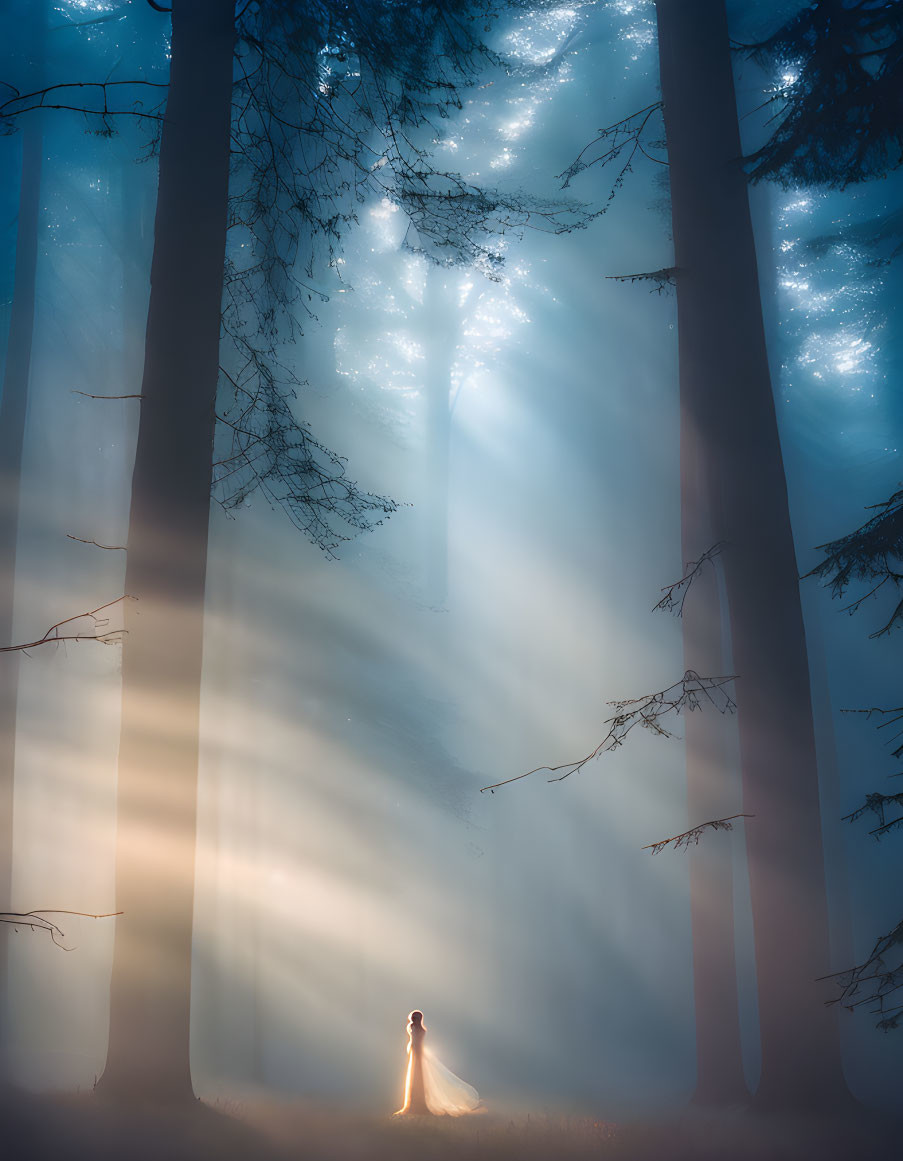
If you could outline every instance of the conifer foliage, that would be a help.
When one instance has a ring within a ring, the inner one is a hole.
[[[794,16],[765,41],[748,47],[753,58],[783,74],[774,99],[782,104],[777,126],[765,145],[750,156],[750,174],[754,180],[771,179],[786,184],[817,184],[839,189],[898,168],[903,162],[903,4],[898,0],[819,0]]]

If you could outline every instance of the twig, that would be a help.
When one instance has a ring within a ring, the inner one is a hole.
[[[72,915],[96,919],[120,916],[125,913],[121,911],[110,913],[89,913],[75,910],[61,909],[34,909],[28,912],[21,913],[15,912],[0,912],[0,923],[4,923],[14,926],[17,931],[19,927],[45,931],[49,933],[54,944],[64,950],[70,951],[75,949],[67,947],[62,941],[66,936],[58,925],[45,917],[49,915]]]
[[[45,633],[43,637],[28,643],[0,647],[0,653],[23,651],[46,643],[72,640],[76,641],[85,640],[91,640],[107,643],[114,639],[118,640],[125,630],[116,630],[105,633],[91,635],[85,634],[59,635],[58,631],[62,626],[85,617],[91,617],[97,627],[108,623],[108,618],[98,618],[96,614],[107,608],[127,599],[138,599],[125,594],[92,610],[66,618],[52,625]]]
[[[605,212],[633,167],[633,162],[637,153],[658,164],[668,166],[669,162],[652,156],[643,144],[643,135],[650,120],[662,107],[662,102],[658,101],[637,111],[599,131],[596,138],[587,145],[570,165],[558,176],[562,181],[562,188],[568,188],[572,180],[583,171],[597,165],[603,168],[616,161],[620,167],[612,183],[601,213]],[[584,159],[596,145],[603,150],[589,161]],[[626,161],[621,157],[626,150]]]
[[[675,850],[685,847],[689,847],[691,843],[698,845],[701,836],[706,828],[728,831],[733,830],[733,820],[740,818],[754,818],[752,814],[739,813],[728,817],[706,821],[680,834],[645,845],[640,849],[650,849],[655,856],[673,843]]]
[[[720,554],[724,546],[724,542],[718,542],[704,552],[700,559],[686,563],[684,575],[680,580],[662,588],[663,596],[651,611],[672,611],[676,617],[682,616],[686,596],[693,581],[700,573],[705,564],[713,561],[716,556]]]
[[[78,394],[91,399],[102,400],[113,400],[136,399],[140,399],[144,397],[141,393],[134,394],[106,395],[93,394],[72,388],[72,393]]]
[[[876,728],[880,730],[903,722],[903,706],[885,708],[875,707],[852,709],[844,709],[840,712],[863,714],[869,719],[875,714],[884,716],[888,719],[880,723]],[[892,758],[903,758],[903,743],[892,751]],[[887,738],[887,745],[903,737],[903,729]]]
[[[80,538],[71,534],[66,534],[68,538],[74,541],[94,546],[106,550],[117,550],[126,551],[126,546],[100,544],[97,540]]]

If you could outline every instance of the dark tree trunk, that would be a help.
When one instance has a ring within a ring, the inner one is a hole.
[[[22,129],[22,156],[13,297],[0,412],[0,644],[12,644],[21,473],[34,326],[39,213],[43,146],[42,113],[27,114]],[[0,910],[11,910],[14,780],[19,671],[19,653],[8,653],[0,658]],[[0,924],[0,1070],[5,1063],[8,1040],[8,926]],[[42,6],[35,5],[35,18],[44,16]]]
[[[710,1107],[723,1107],[746,1103],[750,1099],[743,1072],[735,953],[732,851],[725,835],[710,835],[690,852],[691,919],[697,1056],[697,1082],[693,1103]],[[706,708],[685,716],[688,821],[690,825],[739,813],[729,734],[734,722]],[[728,673],[722,637],[722,604],[715,562],[705,565],[692,583],[683,607],[684,666],[704,676]],[[681,454],[682,551],[685,562],[698,561],[714,544],[707,493],[706,451],[688,411],[682,411]]]
[[[744,810],[757,816],[747,827],[763,1072],[755,1100],[759,1106],[796,1108],[834,1103],[845,1093],[835,1013],[824,1008],[824,986],[814,982],[829,969],[827,906],[808,666],[787,495],[766,352],[755,255],[740,144],[724,0],[661,0],[657,3],[661,80],[669,158],[677,283],[681,397],[685,429],[693,424],[705,459],[714,538],[726,543],[723,555],[737,691]]]
[[[111,990],[110,1038],[107,1065],[99,1086],[102,1091],[177,1099],[190,1099],[189,1018],[202,633],[228,188],[230,108],[234,30],[232,0],[173,0],[170,91],[162,137],[140,421],[132,486],[126,579],[127,605],[118,790],[116,904],[125,914],[117,922]]]

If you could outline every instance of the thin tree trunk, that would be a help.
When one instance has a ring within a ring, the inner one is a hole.
[[[661,0],[657,3],[661,81],[669,155],[677,283],[681,397],[686,422],[695,424],[702,446],[709,450],[707,471],[714,537],[726,544],[723,554],[737,690],[744,810],[757,816],[747,829],[762,1052],[762,1075],[755,1102],[760,1106],[795,1108],[835,1103],[845,1093],[835,1013],[824,1008],[824,986],[814,982],[829,969],[827,906],[808,666],[785,481],[766,352],[755,254],[741,153],[724,0]]]
[[[126,580],[127,604],[118,792],[116,902],[125,915],[117,921],[111,989],[110,1042],[101,1091],[190,1099],[189,1018],[203,616],[228,185],[230,107],[234,29],[232,0],[174,0],[170,91],[163,131],[140,420],[132,488]]]
[[[742,1104],[750,1099],[743,1072],[735,950],[732,853],[726,836],[712,835],[690,851],[691,919],[697,1055],[697,1082],[693,1103],[712,1107]],[[685,716],[688,815],[690,825],[738,813],[728,734],[734,723],[708,708]],[[704,565],[687,593],[682,615],[685,667],[705,676],[726,673],[722,635],[722,613],[716,563]],[[698,561],[713,545],[705,472],[706,449],[701,446],[695,425],[686,410],[682,414],[681,453],[682,550],[685,562]]]
[[[34,326],[40,192],[43,146],[42,113],[27,114],[22,130],[22,157],[13,297],[0,412],[0,644],[12,642],[21,473]],[[0,910],[12,910],[13,802],[19,674],[19,653],[9,653],[0,658]],[[0,1069],[5,1068],[8,1045],[9,926],[0,925]],[[43,15],[41,8],[36,5],[36,15]]]

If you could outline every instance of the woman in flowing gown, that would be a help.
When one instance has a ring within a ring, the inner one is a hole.
[[[403,1106],[395,1115],[444,1115],[457,1116],[481,1111],[479,1095],[475,1089],[447,1069],[424,1045],[426,1032],[421,1011],[415,1010],[410,1013],[407,1027],[408,1037],[408,1063],[405,1082]]]

